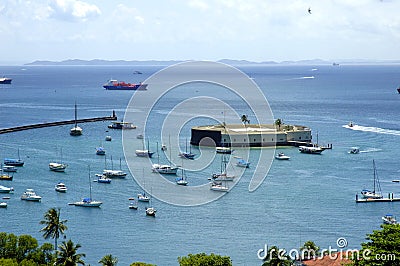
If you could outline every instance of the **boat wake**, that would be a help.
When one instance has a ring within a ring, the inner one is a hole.
[[[357,131],[370,132],[376,133],[379,134],[395,135],[400,136],[400,131],[398,130],[385,129],[377,127],[368,127],[356,125],[351,126],[347,125],[343,125],[343,127],[349,129]]]
[[[360,153],[364,153],[375,152],[382,151],[382,149],[374,148],[368,148],[364,150],[360,150]]]

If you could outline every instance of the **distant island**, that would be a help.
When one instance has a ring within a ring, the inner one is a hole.
[[[166,66],[184,62],[190,60],[142,60],[144,61],[136,60],[109,60],[95,59],[91,60],[71,59],[60,61],[55,61],[39,60],[29,63],[23,64],[25,65],[68,66],[87,66],[104,65],[127,66]],[[400,60],[365,60],[361,59],[343,60],[333,60],[331,61],[319,59],[304,60],[294,61],[281,61],[283,62],[270,61],[256,62],[245,60],[222,59],[217,61],[223,63],[230,65],[302,65],[329,65],[352,64],[400,64]]]

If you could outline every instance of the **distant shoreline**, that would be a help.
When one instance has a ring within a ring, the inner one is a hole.
[[[125,60],[103,60],[97,59],[91,60],[69,59],[70,60],[57,61],[37,60],[23,65],[29,66],[103,66],[101,65],[108,66],[166,66],[184,62],[191,60],[142,60],[144,61],[136,60],[131,61]],[[218,62],[236,66],[245,65],[334,65],[338,66],[342,65],[351,65],[355,64],[362,65],[394,64],[400,64],[400,60],[364,60],[360,59],[348,60],[341,60],[331,61],[319,59],[294,61],[284,61],[280,62],[270,61],[257,62],[242,60],[221,59],[216,62]]]

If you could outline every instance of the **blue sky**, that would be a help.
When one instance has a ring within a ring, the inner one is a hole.
[[[0,0],[0,44],[1,52],[0,63],[24,63],[36,60],[95,59],[118,60],[183,60],[187,59],[204,60],[216,60],[224,58],[258,61],[272,61],[298,60],[319,58],[324,60],[347,59],[376,59],[381,60],[400,59],[400,1],[396,0],[247,0],[174,0],[156,1],[134,0]],[[307,12],[311,7],[311,15]]]

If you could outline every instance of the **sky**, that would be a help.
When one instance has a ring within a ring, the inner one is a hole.
[[[260,62],[265,61],[276,61],[318,59],[328,60],[351,59],[382,60],[400,60],[400,0],[164,0],[160,1],[138,0],[0,0],[0,63],[26,63],[38,60],[46,60],[59,61],[68,59],[141,60],[217,60],[225,58]]]

